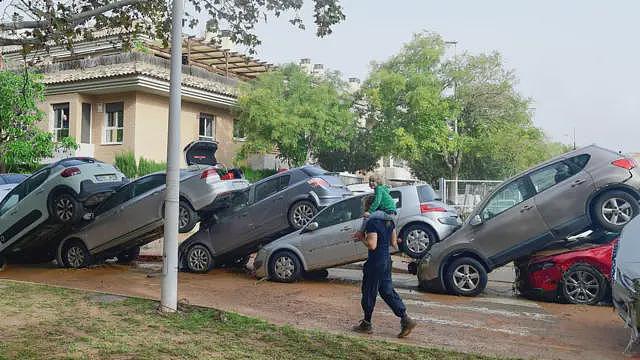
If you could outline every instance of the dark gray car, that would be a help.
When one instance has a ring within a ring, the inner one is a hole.
[[[434,245],[429,252],[418,264],[418,278],[422,287],[429,290],[447,291],[458,295],[475,296],[486,287],[487,273],[498,267],[539,250],[551,241],[558,240],[581,232],[591,227],[618,232],[639,212],[640,186],[640,176],[635,161],[612,151],[593,145],[560,156],[507,180],[482,202],[466,221],[461,229],[443,241]]]
[[[640,331],[640,218],[636,218],[627,225],[620,236],[617,248],[614,251],[614,255],[612,281],[612,299],[616,310],[625,323],[631,330],[631,339],[629,347],[638,342]]]
[[[180,247],[181,264],[192,272],[206,272],[217,264],[241,264],[246,262],[249,254],[257,250],[260,245],[268,242],[283,234],[303,228],[321,209],[352,194],[338,177],[318,167],[306,166],[279,173],[255,183],[245,190],[233,192],[224,199],[220,198],[213,203],[210,210],[216,214],[201,223],[200,230],[182,243]]]

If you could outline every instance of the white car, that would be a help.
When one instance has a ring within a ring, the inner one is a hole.
[[[42,260],[52,259],[55,253],[55,242],[64,230],[81,220],[86,208],[97,205],[117,188],[129,181],[116,167],[90,158],[68,158],[49,165],[39,170],[11,190],[0,202],[0,254],[9,257],[19,254]]]

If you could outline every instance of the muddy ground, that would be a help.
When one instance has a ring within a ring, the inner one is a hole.
[[[424,346],[449,348],[461,351],[511,357],[554,359],[610,359],[633,358],[622,354],[629,337],[622,323],[610,306],[579,306],[529,301],[514,296],[511,289],[512,269],[507,267],[494,272],[485,294],[476,298],[466,298],[418,292],[416,288],[417,282],[414,276],[402,272],[403,265],[396,263],[398,270],[394,274],[394,282],[411,315],[419,321],[419,326],[406,342]],[[308,281],[292,284],[281,284],[258,280],[241,271],[216,270],[204,275],[181,273],[179,277],[179,297],[193,304],[218,308],[264,319],[270,322],[311,329],[321,329],[343,334],[361,318],[359,283],[361,272],[356,264],[345,268],[331,269],[329,279],[322,281]],[[160,295],[159,263],[142,263],[135,266],[104,265],[82,270],[60,269],[52,265],[10,265],[0,274],[0,278],[28,281],[103,292],[157,299]],[[380,299],[374,317],[374,337],[394,340],[399,327],[398,321]]]

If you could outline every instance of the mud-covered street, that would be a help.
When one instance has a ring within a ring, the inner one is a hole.
[[[416,290],[415,277],[397,270],[394,274],[394,281],[412,316],[419,320],[420,325],[406,341],[420,345],[442,347],[463,351],[512,357],[556,359],[620,359],[629,336],[611,306],[579,306],[536,302],[514,297],[509,283],[511,268],[504,268],[494,273],[487,292],[476,299],[423,293]],[[358,281],[361,273],[356,264],[346,268],[331,269],[329,279],[322,281],[308,281],[292,284],[282,284],[256,280],[243,272],[227,270],[216,270],[204,275],[181,273],[179,280],[179,298],[192,304],[212,307],[256,317],[275,323],[311,329],[322,329],[343,334],[361,318]],[[28,266],[24,265],[10,265],[0,274],[0,278],[26,281],[147,298],[158,299],[160,294],[159,263],[143,263],[130,267],[109,264],[82,270],[59,269],[51,265]],[[399,322],[380,299],[374,318],[374,337],[395,340]]]

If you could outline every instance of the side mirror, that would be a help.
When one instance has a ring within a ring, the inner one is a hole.
[[[483,222],[480,216],[481,215],[475,215],[470,221],[470,225],[474,226],[478,226],[479,225]]]
[[[309,232],[317,230],[319,228],[319,224],[316,222],[312,222],[306,227],[306,231],[310,231]]]

